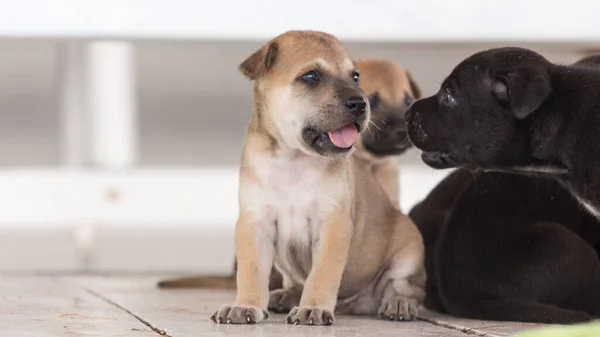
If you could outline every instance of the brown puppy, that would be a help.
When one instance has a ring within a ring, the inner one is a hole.
[[[360,76],[359,86],[369,98],[371,110],[371,126],[367,131],[360,134],[355,153],[365,160],[376,181],[384,190],[394,205],[399,208],[399,167],[396,157],[406,151],[411,145],[406,134],[404,116],[406,110],[414,100],[421,97],[421,90],[413,79],[408,71],[389,60],[372,58],[357,59],[355,63]],[[161,288],[195,288],[236,289],[236,280],[237,260],[234,260],[233,273],[227,276],[193,276],[162,280],[157,284]],[[283,287],[281,274],[273,267],[269,285],[269,290],[278,289]]]
[[[223,305],[211,318],[217,322],[237,324],[256,323],[266,318],[269,303],[294,303],[287,298],[300,300],[298,305],[290,308],[287,323],[317,325],[333,324],[335,311],[354,314],[379,314],[387,319],[402,320],[413,319],[424,296],[425,272],[423,266],[424,251],[421,236],[413,223],[393,206],[385,192],[374,180],[365,161],[352,153],[359,135],[368,125],[370,109],[365,95],[358,85],[359,75],[347,51],[336,38],[326,33],[307,31],[290,31],[268,42],[240,65],[241,72],[254,82],[254,112],[248,128],[240,166],[239,217],[236,225],[237,297],[233,305]],[[283,276],[283,289],[269,293],[269,278],[273,264]]]
[[[399,167],[396,156],[405,152],[412,144],[407,136],[404,116],[405,112],[414,100],[421,97],[421,91],[408,71],[389,60],[373,58],[363,58],[356,61],[356,67],[361,76],[360,87],[368,96],[371,109],[371,122],[374,126],[361,136],[361,142],[357,143],[357,154],[366,160],[371,167],[371,171],[375,179],[388,195],[394,205],[399,208]]]

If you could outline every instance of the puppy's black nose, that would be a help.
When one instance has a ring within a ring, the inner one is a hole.
[[[406,139],[408,136],[405,128],[398,128],[396,132],[397,138],[401,140],[401,141]]]
[[[362,114],[365,112],[366,104],[366,102],[364,98],[360,97],[351,97],[350,99],[346,100],[345,104],[348,109],[352,112],[357,115]]]

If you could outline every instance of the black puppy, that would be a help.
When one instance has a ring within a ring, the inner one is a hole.
[[[583,210],[570,194],[553,180],[509,174],[476,172],[459,169],[438,185],[423,202],[413,208],[409,214],[421,230],[426,246],[426,265],[428,276],[426,306],[436,310],[470,318],[558,323],[577,322],[600,316],[600,264],[597,259],[600,248],[600,225],[595,218]],[[508,96],[501,96],[504,87],[509,88],[507,79],[492,76],[486,58],[477,55],[475,62],[463,62],[444,83],[436,96],[415,102],[407,114],[408,129],[412,139],[425,152],[422,159],[431,166],[441,168],[456,166],[478,168],[563,173],[569,166],[555,160],[553,141],[540,142],[544,135],[557,135],[562,125],[553,125],[548,129],[539,128],[553,119],[544,119],[542,124],[532,122],[525,124],[514,110],[507,110]],[[590,57],[576,63],[572,67],[597,67],[600,63],[600,57]],[[506,48],[495,51],[522,60],[521,49]],[[481,70],[485,76],[480,80],[460,67],[470,68],[473,73]],[[521,92],[513,92],[510,99],[517,100]],[[484,89],[491,86],[492,100]],[[535,83],[536,75],[526,78]],[[508,71],[507,78],[516,79]],[[492,79],[501,79],[499,84]]]
[[[476,53],[460,63],[444,81],[436,95],[416,101],[407,112],[406,117],[408,134],[414,145],[424,151],[422,158],[427,164],[435,168],[463,167],[496,171],[550,174],[573,193],[590,212],[600,218],[600,70],[595,67],[599,58],[590,58],[569,66],[553,64],[533,51],[521,48],[505,47]]]
[[[467,318],[549,323],[570,323],[586,321],[600,316],[600,223],[582,207],[569,192],[554,180],[513,174],[490,172],[470,172],[466,169],[457,169],[433,189],[424,201],[414,207],[409,214],[422,233],[426,249],[425,263],[428,276],[425,306],[433,310]]]

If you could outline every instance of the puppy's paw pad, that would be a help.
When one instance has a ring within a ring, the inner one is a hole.
[[[304,307],[302,308],[298,307],[294,307],[289,313],[286,319],[287,324],[302,325],[332,325],[334,321],[334,316],[333,311],[325,309]]]
[[[270,297],[268,308],[270,310],[277,313],[289,313],[291,309],[299,305],[300,300],[301,296],[301,291],[295,290],[282,289],[278,289],[271,292]]]
[[[402,296],[396,296],[387,301],[383,303],[379,309],[379,315],[382,319],[394,321],[409,321],[414,320],[418,313],[419,303],[416,299]]]
[[[231,324],[254,324],[268,318],[269,316],[268,312],[261,309],[261,307],[240,305],[230,306],[224,305],[211,316],[211,320],[216,323]]]

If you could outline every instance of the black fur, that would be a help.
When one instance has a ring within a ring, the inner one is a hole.
[[[591,211],[600,217],[600,71],[597,57],[588,58],[570,66],[553,64],[533,51],[521,48],[507,47],[479,52],[461,62],[444,81],[436,95],[416,101],[406,113],[408,135],[415,146],[425,151],[421,157],[427,164],[435,168],[463,167],[495,171],[522,172],[551,175],[583,201]]]
[[[600,317],[600,223],[580,206],[575,198],[555,180],[494,172],[472,172],[459,168],[432,190],[426,199],[412,209],[409,215],[420,229],[426,246],[427,294],[425,304],[428,308],[466,318],[549,323],[574,323]]]
[[[499,48],[475,54],[458,65],[444,82],[436,95],[415,102],[407,112],[407,129],[412,142],[424,152],[422,159],[433,168],[465,167],[476,172],[459,169],[435,188],[426,199],[409,212],[424,236],[428,277],[426,305],[433,309],[469,318],[557,323],[572,323],[600,317],[600,224],[597,218],[584,209],[574,196],[592,205],[591,211],[596,214],[600,200],[600,69],[600,56],[588,57],[570,66],[554,65],[533,51],[519,48]]]

